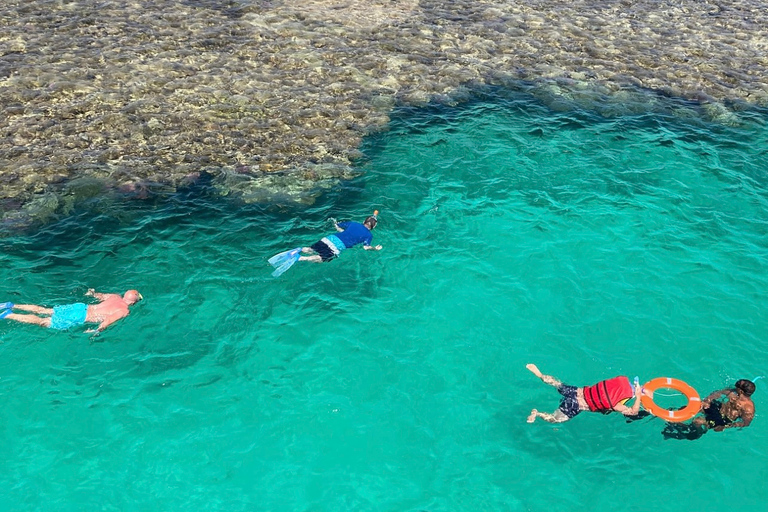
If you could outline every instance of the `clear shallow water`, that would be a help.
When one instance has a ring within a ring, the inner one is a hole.
[[[756,422],[748,430],[708,435],[696,442],[662,440],[660,420],[625,424],[621,417],[584,414],[562,426],[524,423],[530,408],[555,409],[559,396],[524,370],[528,361],[572,384],[583,385],[617,374],[679,377],[704,393],[740,378],[766,374],[766,238],[765,117],[744,113],[742,126],[730,128],[672,117],[672,111],[604,119],[585,112],[552,112],[525,94],[483,99],[460,108],[401,112],[388,131],[367,141],[364,178],[328,195],[309,211],[236,207],[203,198],[173,198],[163,205],[116,206],[107,214],[81,213],[31,236],[2,239],[5,273],[0,299],[52,304],[78,300],[89,286],[112,292],[136,286],[146,297],[130,316],[94,340],[78,332],[60,333],[7,322],[0,323],[0,393],[1,423],[0,508],[8,510],[469,510],[670,510],[728,505],[736,488],[741,510],[760,510],[765,500],[765,381],[758,382]],[[298,265],[275,281],[265,260],[278,251],[314,241],[328,232],[328,217],[361,219],[375,208],[382,210],[374,241],[385,246],[379,254],[353,250],[329,265]]]

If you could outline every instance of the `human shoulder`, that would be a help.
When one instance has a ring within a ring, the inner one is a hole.
[[[122,296],[118,294],[110,293],[95,293],[91,295],[101,302],[107,301],[110,300],[121,299],[122,301]]]
[[[89,306],[101,314],[106,315],[116,311],[128,311],[128,306],[121,296],[116,294],[113,294],[106,298],[99,303]]]

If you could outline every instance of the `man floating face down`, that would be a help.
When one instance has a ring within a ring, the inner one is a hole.
[[[351,221],[341,222],[334,221],[336,233],[325,237],[308,247],[300,247],[279,253],[267,260],[275,269],[272,275],[278,277],[288,270],[298,261],[307,261],[315,263],[329,262],[338,257],[342,251],[360,245],[366,250],[373,250],[378,251],[382,249],[381,245],[372,246],[373,230],[377,224],[378,209],[361,223]]]
[[[552,413],[543,413],[534,408],[527,419],[528,423],[533,423],[537,418],[541,418],[550,423],[561,423],[571,419],[583,411],[606,413],[614,411],[619,412],[626,416],[637,416],[640,406],[641,387],[637,384],[633,388],[626,376],[620,376],[602,381],[592,386],[577,387],[564,384],[554,377],[542,374],[536,365],[530,363],[525,367],[545,383],[556,388],[562,397],[559,408]],[[634,396],[635,401],[631,408],[624,404]]]
[[[130,313],[129,308],[144,298],[137,290],[128,290],[123,295],[98,293],[93,289],[89,289],[85,295],[93,297],[99,302],[95,304],[76,303],[58,306],[51,308],[29,304],[15,304],[8,302],[0,305],[0,309],[4,309],[0,315],[0,317],[19,322],[38,325],[42,327],[64,330],[87,323],[99,324],[95,329],[86,330],[87,333],[102,331],[115,322],[125,317]],[[13,310],[19,310],[28,312],[33,314],[22,314],[14,313]]]
[[[301,252],[311,256],[301,256],[298,261],[306,261],[318,263],[332,261],[344,250],[361,244],[365,250],[382,250],[382,245],[372,246],[372,232],[377,224],[377,211],[371,216],[367,217],[362,224],[351,221],[334,223],[337,233],[323,238],[309,247],[302,247]]]

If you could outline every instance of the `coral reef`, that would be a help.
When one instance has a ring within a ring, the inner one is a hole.
[[[248,201],[312,201],[323,187],[355,175],[352,166],[363,136],[386,127],[393,106],[459,102],[472,87],[532,80],[546,82],[537,93],[554,108],[563,103],[607,97],[605,115],[643,107],[627,86],[693,99],[708,107],[701,112],[720,122],[732,122],[731,100],[768,106],[768,12],[753,2],[683,0],[679,2],[579,0],[565,4],[552,0],[513,2],[505,0],[412,0],[200,1],[133,0],[127,1],[7,0],[0,9],[0,201],[5,215],[18,215],[19,207],[44,218],[98,192],[113,191],[144,197],[156,189],[175,190],[207,172],[218,192]]]

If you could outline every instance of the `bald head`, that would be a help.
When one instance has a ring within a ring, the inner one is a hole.
[[[123,300],[129,305],[133,305],[143,299],[142,295],[136,290],[129,290],[123,295]]]

